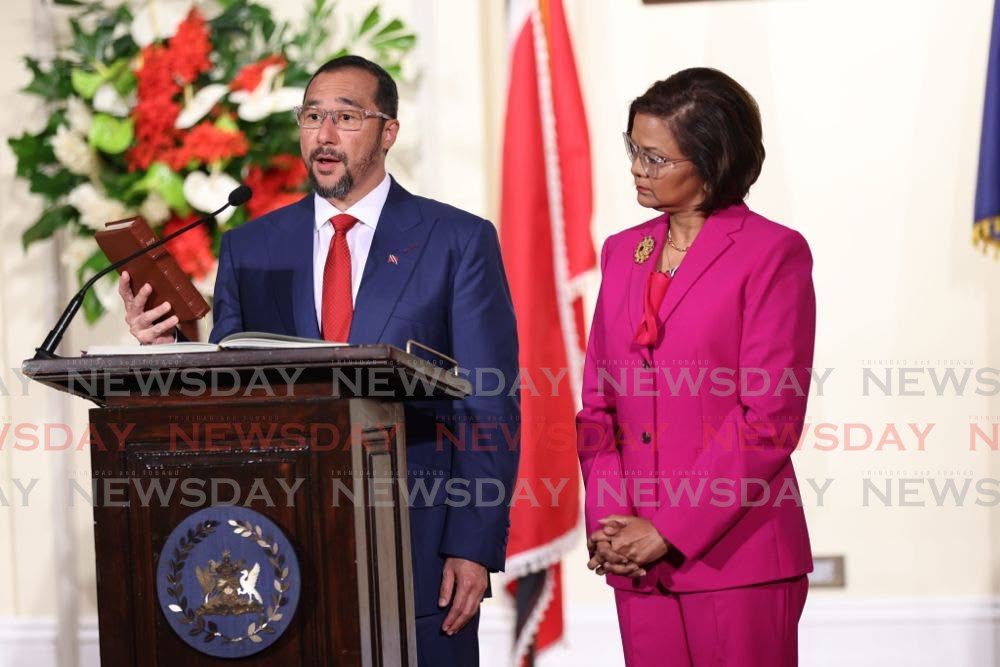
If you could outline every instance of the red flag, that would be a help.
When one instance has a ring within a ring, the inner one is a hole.
[[[578,407],[585,339],[582,295],[583,277],[597,265],[589,227],[592,210],[590,148],[584,108],[561,0],[514,0],[510,5],[510,72],[504,140],[502,196],[500,227],[501,244],[518,322],[520,352],[522,421],[519,478],[511,509],[511,529],[506,568],[515,592],[520,586],[518,632],[515,642],[515,665],[526,655],[548,647],[563,635],[559,561],[579,538],[579,476],[575,445],[574,417]]]

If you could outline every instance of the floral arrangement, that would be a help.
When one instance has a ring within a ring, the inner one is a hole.
[[[311,72],[329,58],[355,51],[371,58],[397,77],[416,39],[400,19],[384,20],[377,5],[339,33],[334,47],[334,0],[313,0],[301,29],[275,19],[267,8],[248,0],[216,0],[195,3],[158,0],[132,0],[111,9],[98,0],[55,0],[55,4],[69,7],[71,40],[50,63],[24,58],[34,77],[25,90],[45,100],[45,127],[8,140],[17,160],[17,175],[45,200],[44,212],[21,235],[24,249],[62,230],[70,238],[63,256],[81,283],[109,263],[92,238],[107,222],[139,215],[163,235],[218,207],[241,181],[253,189],[254,197],[244,209],[226,209],[211,227],[200,226],[169,243],[168,249],[204,292],[212,290],[219,238],[224,231],[302,197],[308,177],[299,155],[296,123],[290,109],[300,103]],[[83,306],[88,322],[95,322],[105,310],[102,299],[114,298],[114,277],[87,296]]]

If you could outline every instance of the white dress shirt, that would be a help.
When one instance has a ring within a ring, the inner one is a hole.
[[[331,218],[342,213],[350,215],[359,221],[345,234],[351,256],[352,294],[352,304],[356,301],[362,277],[377,225],[389,193],[391,182],[390,176],[386,173],[385,177],[374,189],[345,211],[340,211],[327,200],[314,194],[315,224],[313,255],[314,298],[317,320],[322,331],[322,301],[324,270],[326,261],[335,230],[330,222]]]

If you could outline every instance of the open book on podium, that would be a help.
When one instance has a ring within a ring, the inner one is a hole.
[[[197,321],[209,312],[210,306],[165,246],[136,257],[124,266],[130,277],[130,287],[134,296],[147,282],[153,289],[147,301],[147,309],[155,308],[168,300],[172,310],[164,318],[177,315],[180,332],[191,341],[198,340]],[[104,229],[95,233],[95,240],[108,259],[113,263],[155,243],[158,238],[141,216],[107,223]]]
[[[259,332],[239,332],[223,338],[218,344],[203,342],[181,342],[153,345],[130,344],[124,345],[91,345],[83,351],[86,356],[112,355],[159,354],[169,354],[211,352],[222,350],[250,350],[297,349],[343,347],[346,343]]]

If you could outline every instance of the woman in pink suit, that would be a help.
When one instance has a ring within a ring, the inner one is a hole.
[[[656,83],[631,104],[625,140],[639,204],[661,212],[657,217],[608,238],[602,250],[602,282],[590,335],[578,425],[578,448],[586,490],[586,518],[592,567],[614,587],[627,665],[780,667],[797,664],[797,627],[807,593],[806,575],[812,568],[809,539],[791,458],[803,425],[814,345],[815,307],[809,246],[800,234],[751,211],[742,201],[759,174],[765,154],[757,103],[738,83],[715,69],[688,69]]]

